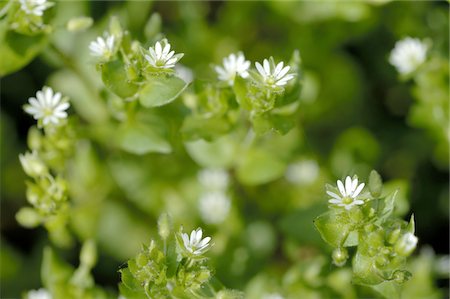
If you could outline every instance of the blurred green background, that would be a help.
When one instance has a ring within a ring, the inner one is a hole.
[[[56,30],[51,39],[93,76],[98,77],[89,58],[88,43],[105,30],[109,16],[116,15],[135,38],[146,44],[143,28],[154,11],[161,16],[162,30],[177,51],[185,53],[182,64],[193,71],[197,79],[204,80],[215,76],[212,65],[221,63],[222,57],[241,49],[252,62],[271,56],[287,62],[295,48],[300,50],[304,74],[301,108],[300,128],[294,132],[295,138],[274,138],[268,141],[275,150],[290,151],[291,161],[313,160],[320,168],[316,180],[306,186],[291,184],[282,177],[270,183],[247,188],[241,193],[235,191],[232,214],[225,227],[206,227],[207,234],[215,234],[219,248],[213,260],[219,278],[229,287],[242,288],[257,273],[272,267],[283,269],[289,263],[290,247],[327,249],[310,222],[323,211],[326,201],[324,183],[334,183],[337,178],[356,173],[365,179],[371,169],[376,169],[393,189],[400,187],[404,205],[402,215],[408,218],[408,205],[415,215],[419,247],[429,244],[437,254],[449,254],[448,122],[436,122],[431,111],[436,90],[442,90],[448,102],[449,9],[447,1],[391,2],[375,1],[346,2],[310,1],[241,2],[235,1],[105,2],[62,1],[55,6],[53,23],[60,27],[72,16],[91,15],[97,24],[86,33],[68,35],[62,30]],[[194,228],[203,223],[185,206],[196,201],[192,183],[200,166],[181,148],[175,156],[151,154],[141,158],[125,153],[108,153],[106,147],[99,141],[78,146],[71,181],[78,186],[70,193],[80,204],[73,229],[79,240],[94,235],[98,241],[100,256],[94,274],[97,283],[114,290],[119,280],[118,267],[136,253],[137,246],[155,236],[156,219],[163,210],[171,211],[175,223]],[[19,297],[22,291],[41,286],[39,274],[43,246],[49,243],[45,230],[41,228],[31,230],[19,227],[14,214],[25,204],[25,175],[20,166],[17,154],[25,152],[27,131],[35,122],[23,112],[22,105],[47,83],[71,97],[74,110],[84,122],[95,125],[94,119],[105,113],[106,103],[91,103],[75,84],[80,82],[71,77],[49,49],[45,50],[24,69],[1,78],[1,284],[2,298]],[[388,56],[396,41],[406,36],[432,40],[430,55],[443,59],[442,75],[431,77],[421,83],[399,80],[397,72],[388,62]],[[250,237],[260,231],[273,239],[268,249],[239,269],[236,251],[252,252]],[[73,247],[58,252],[68,261],[76,265],[80,244],[76,241]],[[227,239],[226,249],[220,249],[220,237]]]

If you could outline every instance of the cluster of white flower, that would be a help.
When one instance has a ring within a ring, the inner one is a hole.
[[[104,33],[104,37],[99,37],[94,41],[90,42],[89,48],[91,51],[91,55],[102,58],[102,59],[107,60],[111,58],[113,56],[115,47],[115,39],[114,35],[110,35],[109,33]]]
[[[352,180],[350,176],[347,176],[345,180],[345,187],[341,180],[337,180],[337,186],[341,195],[339,195],[331,191],[327,191],[327,194],[333,197],[329,201],[329,203],[345,208],[346,210],[350,210],[353,206],[360,205],[364,204],[364,201],[360,199],[357,199],[363,189],[365,185],[364,183],[358,184],[358,179],[354,179]]]
[[[218,169],[203,169],[198,175],[198,179],[204,191],[201,194],[199,198],[199,209],[201,217],[205,223],[214,224],[222,223],[228,215],[231,205],[230,197],[226,193],[229,182],[229,177],[226,171]]]
[[[181,234],[182,239],[184,248],[189,252],[194,255],[201,255],[207,251],[211,246],[211,237],[206,237],[202,239],[203,233],[201,228],[192,231],[190,235],[190,237],[188,234],[184,233]]]
[[[29,15],[42,16],[45,10],[53,5],[53,3],[49,2],[46,0],[19,0],[21,10],[27,14]]]
[[[54,93],[52,88],[44,86],[42,90],[37,92],[35,97],[28,98],[29,103],[24,106],[24,111],[31,115],[37,120],[42,120],[42,124],[45,126],[51,124],[59,124],[61,119],[67,118],[67,113],[66,111],[70,106],[68,102],[62,98],[62,96],[60,92]],[[37,124],[41,127],[40,123]]]
[[[416,38],[407,37],[396,42],[394,49],[392,50],[389,58],[389,62],[397,69],[399,73],[406,75],[413,72],[421,65],[425,62],[428,48],[426,44],[420,40]]]
[[[284,66],[284,62],[280,62],[275,65],[272,60],[264,59],[263,63],[256,62],[255,66],[261,78],[262,83],[271,88],[281,87],[287,84],[295,75],[292,73],[288,73],[290,69],[290,66]],[[250,66],[250,61],[246,60],[242,52],[235,54],[231,54],[223,59],[223,66],[216,66],[215,69],[218,75],[219,80],[227,82],[231,87],[233,84],[237,74],[243,78],[247,78],[249,75],[248,71]]]
[[[231,54],[223,59],[223,66],[215,66],[215,69],[218,75],[219,80],[226,81],[231,87],[234,83],[235,77],[237,74],[243,78],[247,78],[249,74],[248,75],[248,70],[250,66],[250,61],[246,60],[242,52],[235,54]]]
[[[145,55],[144,57],[152,67],[160,69],[167,69],[174,68],[176,63],[185,55],[183,53],[175,54],[175,51],[171,51],[171,46],[167,39],[163,39],[163,40],[156,42],[154,46],[148,49],[150,55]]]

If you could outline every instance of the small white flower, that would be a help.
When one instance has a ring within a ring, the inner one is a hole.
[[[190,235],[190,238],[187,233],[182,233],[181,235],[183,242],[184,248],[189,252],[194,255],[200,255],[204,253],[210,248],[211,244],[209,243],[211,239],[211,237],[206,237],[202,239],[202,233],[203,233],[201,228],[192,231]]]
[[[338,206],[345,207],[346,210],[350,210],[355,205],[363,205],[365,201],[357,199],[358,195],[360,194],[363,189],[365,185],[364,183],[358,184],[358,179],[355,178],[353,181],[350,177],[351,176],[347,176],[345,180],[345,188],[343,182],[338,179],[337,185],[341,195],[335,193],[327,190],[327,194],[333,197],[329,201],[329,203],[334,204]]]
[[[89,46],[90,52],[91,50],[91,55],[105,59],[109,59],[114,53],[115,43],[115,39],[114,35],[111,35],[105,32],[104,37],[97,37],[97,39],[96,40],[91,42]]]
[[[272,88],[280,87],[286,85],[290,80],[294,78],[294,74],[288,74],[289,70],[290,70],[290,66],[284,66],[284,62],[281,62],[276,65],[271,58],[270,64],[268,59],[264,59],[262,66],[259,62],[254,63],[257,69],[263,80],[263,83],[267,85]]]
[[[215,70],[218,74],[219,80],[226,81],[229,85],[233,85],[236,74],[244,78],[248,77],[248,70],[250,66],[250,61],[245,60],[245,58],[242,52],[235,54],[231,54],[227,57],[223,58],[223,66],[215,66]]]
[[[37,177],[42,176],[48,173],[48,170],[44,162],[41,160],[36,151],[33,150],[31,153],[28,152],[23,155],[19,153],[19,159],[22,166],[26,174],[32,177]]]
[[[412,253],[416,247],[418,242],[418,238],[413,234],[409,232],[400,237],[400,238],[396,243],[394,248],[396,252],[400,254],[400,255],[407,256]]]
[[[46,289],[42,288],[38,290],[33,290],[29,291],[26,298],[29,299],[52,299],[52,295]]]
[[[213,192],[207,192],[202,194],[199,199],[199,208],[201,217],[205,223],[212,224],[217,224],[221,223],[225,220],[228,215],[230,209],[231,203],[229,198],[224,192],[217,191]]]
[[[27,14],[39,16],[42,16],[45,10],[53,5],[53,3],[49,2],[46,1],[48,0],[19,0],[21,7],[20,7],[22,11],[23,11]]]
[[[150,47],[148,51],[149,51],[149,55],[145,55],[145,58],[149,63],[152,67],[156,68],[167,69],[175,67],[175,64],[185,55],[181,53],[176,55],[174,51],[170,51],[171,47],[170,43],[165,39],[162,40],[155,43],[154,47]]]
[[[317,178],[319,174],[320,169],[316,161],[312,160],[303,160],[289,165],[286,171],[285,176],[290,183],[304,185],[308,185],[314,182]]]
[[[49,87],[44,86],[42,90],[37,92],[35,97],[29,98],[29,104],[24,105],[24,111],[31,115],[37,120],[42,120],[43,125],[48,125],[49,123],[58,124],[60,120],[67,118],[67,113],[66,111],[70,106],[68,102],[63,100],[61,93],[58,92],[56,93]]]
[[[204,169],[198,173],[198,179],[200,183],[205,189],[212,190],[221,190],[221,191],[227,188],[229,183],[229,177],[228,173],[224,170],[220,169]]]
[[[396,43],[394,48],[391,52],[389,59],[390,64],[396,67],[399,73],[404,74],[408,74],[416,70],[426,59],[426,55],[428,47],[425,43],[416,38],[407,37],[397,42]]]

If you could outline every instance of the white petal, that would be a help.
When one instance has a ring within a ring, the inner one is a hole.
[[[354,192],[353,195],[353,197],[357,197],[360,193],[364,187],[366,185],[363,183],[361,183]]]
[[[267,75],[270,75],[271,73],[270,65],[268,60],[266,59],[264,59],[263,63],[264,69]]]
[[[350,195],[352,192],[351,185],[352,187],[352,182],[350,177],[348,175],[345,180],[345,185],[346,195]]]
[[[341,197],[333,192],[329,191],[325,192],[332,197],[337,199],[341,199]]]
[[[255,65],[259,73],[265,78],[267,77],[267,75],[264,69],[260,63],[258,62],[256,62]]]
[[[344,186],[342,182],[343,181],[338,180],[337,183],[338,188],[341,193],[343,196],[347,196]]]

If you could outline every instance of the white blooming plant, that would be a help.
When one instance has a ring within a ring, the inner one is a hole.
[[[372,171],[369,178],[367,192],[365,192],[366,184],[360,182],[356,176],[352,178],[348,175],[343,181],[337,180],[337,187],[328,185],[326,193],[329,197],[329,211],[316,218],[314,224],[324,240],[334,248],[332,255],[333,263],[339,267],[344,266],[349,258],[348,247],[356,247],[356,252],[353,258],[353,281],[358,284],[365,285],[373,288],[387,297],[399,297],[399,289],[392,287],[403,283],[411,277],[411,273],[406,270],[406,259],[416,248],[418,240],[414,233],[414,219],[413,214],[409,222],[402,220],[395,216],[394,212],[396,193],[388,194],[383,194],[382,189],[383,185],[379,175],[376,171]]]

